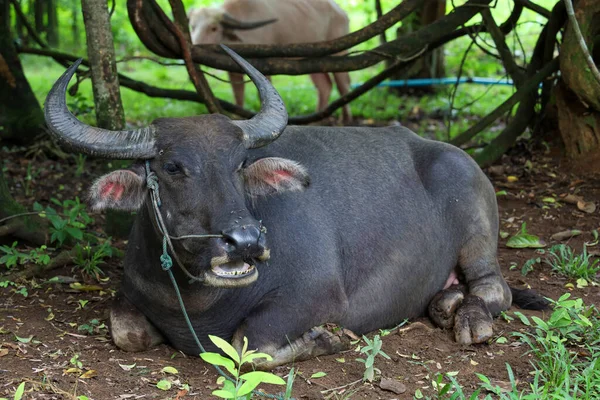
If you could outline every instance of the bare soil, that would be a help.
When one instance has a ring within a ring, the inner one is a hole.
[[[106,328],[97,329],[90,335],[77,328],[95,318],[106,325],[109,306],[123,270],[119,259],[102,266],[107,280],[99,283],[83,277],[80,271],[67,267],[48,272],[37,278],[26,281],[28,297],[16,293],[10,288],[0,288],[0,397],[11,397],[19,383],[27,381],[25,399],[68,399],[81,395],[94,399],[157,399],[212,398],[210,392],[217,388],[215,370],[198,358],[185,356],[167,345],[162,345],[144,353],[126,353],[113,346]],[[512,331],[523,331],[527,328],[517,319],[510,322],[497,318],[494,326],[496,336],[489,344],[462,346],[454,342],[451,332],[434,328],[425,316],[383,336],[383,349],[392,359],[377,358],[376,365],[382,376],[398,383],[398,393],[381,389],[379,381],[362,383],[364,365],[354,360],[360,356],[354,349],[339,354],[294,364],[299,373],[294,385],[293,397],[301,399],[343,398],[348,395],[355,399],[411,399],[417,389],[427,396],[435,395],[432,381],[437,373],[457,372],[456,377],[468,393],[477,390],[480,381],[475,374],[480,373],[501,384],[508,382],[506,363],[510,364],[521,389],[526,389],[531,377],[530,357],[526,347],[510,336]],[[572,204],[543,202],[544,198],[570,193],[582,196],[586,201],[597,202],[600,194],[600,177],[580,165],[575,169],[564,168],[561,158],[540,148],[533,152],[523,145],[513,150],[500,164],[486,171],[498,191],[503,190],[508,194],[499,197],[501,231],[516,234],[524,221],[530,233],[538,235],[552,246],[551,234],[570,229],[579,229],[585,233],[566,242],[580,251],[584,241],[592,241],[591,231],[600,228],[600,212],[584,213]],[[51,197],[84,197],[85,190],[101,170],[99,162],[88,162],[84,173],[77,177],[73,173],[75,166],[72,161],[23,161],[23,154],[18,152],[4,155],[7,176],[11,177],[13,194],[23,204],[30,207],[34,200],[46,205]],[[523,263],[536,255],[534,250],[507,249],[505,239],[499,239],[499,262],[510,285],[520,288],[531,287],[548,297],[556,299],[566,291],[584,299],[585,303],[600,306],[600,292],[597,287],[577,288],[574,282],[552,272],[548,265],[535,265],[534,271],[523,277],[520,271]],[[55,275],[79,283],[99,285],[97,290],[83,291],[72,289],[68,283],[47,283]],[[24,178],[29,163],[33,171],[41,171],[26,190]],[[158,389],[155,384],[164,377],[174,384],[168,392]],[[287,376],[292,364],[274,370],[279,376]],[[104,216],[97,214],[94,229],[100,232]],[[179,373],[170,375],[160,371],[166,366],[175,367]],[[80,372],[70,361],[76,354],[81,364]],[[280,391],[280,387],[264,386],[269,393]],[[519,310],[528,315],[536,314],[543,317],[545,313]],[[316,372],[327,373],[322,378],[310,378]],[[502,336],[508,341],[500,344],[494,339]],[[127,242],[119,241],[116,246],[124,248]],[[81,300],[88,301],[82,308]],[[589,248],[597,252],[598,246]]]

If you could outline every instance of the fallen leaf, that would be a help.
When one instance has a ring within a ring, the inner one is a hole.
[[[475,366],[479,365],[479,363],[471,359],[470,362],[471,365]]]
[[[402,394],[406,392],[406,386],[402,383],[393,379],[385,378],[381,378],[381,380],[379,384],[379,387],[383,390],[389,391],[398,394]]]
[[[119,364],[120,367],[125,371],[129,371],[135,367],[136,365],[136,363],[129,365]]]
[[[15,337],[18,342],[25,343],[30,343],[33,338],[33,335],[32,335],[28,337],[20,337],[15,334],[14,335]]]
[[[171,374],[178,374],[178,370],[176,368],[169,366],[165,366],[161,371],[161,372]]]
[[[518,178],[515,176],[509,175],[511,176],[507,176],[506,180],[511,183],[514,182],[518,181]]]
[[[512,237],[507,241],[506,246],[510,248],[541,248],[546,247],[546,243],[539,239],[539,237],[531,234],[527,233],[526,228],[526,223],[522,223],[521,231]]]
[[[567,230],[559,232],[556,233],[551,236],[551,239],[559,241],[571,238],[582,234],[582,231],[574,229],[570,230]]]
[[[572,204],[576,204],[581,201],[584,201],[584,199],[580,196],[575,195],[571,194],[564,194],[560,196],[562,201],[566,203]]]
[[[78,373],[76,374],[81,374],[82,370],[78,368],[72,367],[73,368],[69,368],[63,371],[63,375],[68,374],[73,374]]]
[[[186,396],[189,391],[184,389],[183,390],[179,390],[175,399],[176,400],[178,400]]]
[[[82,284],[78,282],[74,282],[69,285],[70,288],[79,291],[94,291],[103,290],[103,288],[97,285],[82,285]]]
[[[89,379],[96,376],[97,374],[98,373],[94,370],[88,370],[80,376],[78,377],[84,379]]]
[[[588,284],[587,280],[583,278],[578,278],[576,282],[577,288],[584,288],[588,286]]]
[[[0,357],[2,357],[8,355],[9,352],[8,349],[0,349]]]
[[[577,202],[577,208],[581,211],[583,211],[587,213],[594,213],[596,209],[596,204],[593,202],[586,202],[582,200]]]
[[[325,377],[327,374],[324,372],[320,371],[315,373],[314,373],[309,377],[312,379],[317,379],[323,377]]]
[[[164,391],[171,389],[172,384],[171,383],[171,382],[165,379],[163,379],[156,383],[156,387],[162,390],[166,390]]]

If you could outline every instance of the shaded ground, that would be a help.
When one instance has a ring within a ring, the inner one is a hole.
[[[184,398],[210,399],[210,392],[216,388],[216,374],[212,367],[195,358],[188,358],[164,344],[148,352],[132,354],[120,351],[111,343],[106,329],[101,327],[89,336],[77,328],[95,318],[101,324],[107,322],[107,310],[122,273],[119,261],[102,266],[109,280],[100,283],[101,290],[78,291],[65,284],[44,283],[55,275],[85,283],[80,272],[64,267],[27,282],[28,296],[24,297],[9,288],[0,289],[0,396],[9,397],[21,381],[28,381],[26,399],[67,399],[79,394],[93,399]],[[383,349],[392,359],[377,358],[376,366],[384,377],[400,382],[405,391],[400,394],[382,390],[377,383],[362,384],[364,365],[355,361],[359,354],[353,350],[340,354],[295,364],[296,369],[301,372],[294,384],[294,397],[303,399],[340,398],[352,393],[353,399],[410,399],[418,388],[426,397],[434,394],[432,382],[436,373],[457,372],[456,377],[468,392],[477,389],[479,381],[474,373],[482,373],[497,382],[508,382],[505,363],[510,363],[522,390],[527,387],[531,368],[525,346],[510,337],[509,332],[526,329],[519,321],[495,320],[495,335],[507,337],[508,342],[471,346],[460,346],[453,341],[451,333],[434,328],[425,317],[383,336]],[[600,178],[589,173],[583,165],[569,173],[559,170],[559,159],[541,151],[532,154],[522,146],[504,158],[503,164],[487,171],[498,190],[504,190],[508,194],[499,197],[501,231],[515,234],[526,221],[528,230],[552,245],[551,234],[568,229],[584,230],[583,235],[570,240],[569,244],[580,251],[584,241],[592,241],[591,230],[600,228],[600,215],[598,211],[590,214],[579,211],[575,205],[544,202],[544,198],[570,193],[579,195],[588,201],[595,201],[600,196]],[[82,195],[99,169],[89,162],[82,177],[73,177],[74,163],[43,161],[31,163],[38,174],[30,184],[17,178],[26,176],[27,162],[17,161],[22,154],[8,154],[4,166],[13,178],[14,196],[29,207],[34,200],[45,203],[52,197],[70,198]],[[509,249],[505,245],[507,239],[499,239],[499,258],[504,274],[511,285],[520,288],[530,286],[547,296],[555,299],[568,290],[588,304],[600,305],[599,288],[567,288],[568,280],[552,272],[547,265],[536,265],[534,271],[523,277],[520,272],[523,263],[536,255],[534,251]],[[173,387],[168,391],[159,390],[155,383],[163,378],[173,380]],[[170,376],[160,371],[166,366],[176,367],[178,373]],[[286,376],[291,366],[277,368],[275,373]],[[73,370],[77,360],[70,361],[77,355],[82,372]],[[310,378],[315,372],[325,372],[326,376],[316,379]],[[98,230],[104,217],[95,214]],[[272,394],[280,388],[264,387]],[[185,384],[189,385],[189,391],[179,391]],[[589,248],[597,252],[599,246]],[[88,301],[82,308],[81,300]]]

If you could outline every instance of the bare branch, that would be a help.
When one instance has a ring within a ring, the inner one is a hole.
[[[524,79],[524,75],[515,61],[510,50],[506,44],[504,35],[500,30],[493,17],[489,9],[485,9],[481,14],[487,28],[496,46],[496,48],[500,56],[505,69],[517,87],[517,88],[521,86]]]
[[[558,58],[556,58],[530,78],[526,80],[522,87],[493,111],[487,115],[466,131],[461,134],[450,141],[454,145],[459,146],[470,140],[483,130],[492,124],[498,118],[510,110],[515,105],[521,101],[533,91],[536,91],[540,83],[549,76],[558,70],[559,65]]]
[[[551,15],[551,11],[529,0],[516,0],[517,2],[526,8],[527,8],[534,11],[539,14],[549,19]]]

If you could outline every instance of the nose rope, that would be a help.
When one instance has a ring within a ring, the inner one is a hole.
[[[146,184],[150,192],[154,212],[160,233],[164,236],[162,246],[163,252],[160,258],[162,269],[168,273],[178,299],[179,304],[187,326],[191,333],[195,342],[199,348],[201,353],[205,353],[206,351],[199,339],[194,329],[188,314],[180,292],[179,288],[172,271],[173,262],[168,253],[169,248],[176,261],[185,274],[194,281],[201,281],[202,279],[191,274],[187,270],[179,260],[172,245],[171,239],[196,238],[206,238],[223,237],[223,235],[210,234],[204,235],[186,235],[177,237],[173,237],[169,235],[165,224],[159,209],[161,205],[158,188],[158,178],[155,173],[151,171],[149,161],[145,161],[146,175]],[[279,400],[284,400],[283,397],[263,392],[259,390],[254,390],[251,392],[259,396]],[[227,380],[235,383],[235,380],[224,372],[219,366],[213,365],[216,371]]]

